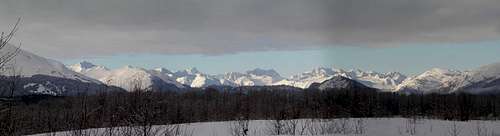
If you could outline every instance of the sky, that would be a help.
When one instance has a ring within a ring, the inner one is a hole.
[[[306,71],[316,67],[356,68],[386,72],[397,71],[409,74],[415,74],[433,67],[451,68],[463,70],[494,62],[499,62],[500,28],[500,1],[495,0],[315,0],[128,0],[0,0],[0,31],[7,31],[17,18],[22,17],[22,25],[13,42],[22,42],[22,48],[42,56],[58,60],[68,64],[84,60],[88,60],[112,68],[116,68],[128,64],[150,68],[162,66],[173,70],[195,67],[208,73],[221,73],[231,71],[244,71],[258,67],[275,69],[284,75]]]
[[[440,68],[460,70],[471,70],[485,64],[500,62],[500,41],[486,41],[477,43],[451,44],[444,45],[442,44],[424,46],[418,45],[413,45],[384,48],[370,48],[343,46],[318,49],[290,51],[272,51],[250,52],[221,55],[202,55],[198,54],[190,55],[141,54],[124,54],[115,56],[83,58],[85,60],[98,64],[105,64],[110,68],[119,68],[125,65],[129,65],[150,68],[157,68],[161,67],[176,71],[194,67],[201,71],[211,74],[219,74],[230,71],[233,72],[244,72],[255,68],[274,69],[282,75],[288,77],[303,72],[312,70],[314,68],[323,67],[343,69],[359,69],[368,71],[387,72],[393,72],[395,71],[410,75],[416,75],[432,68]],[[83,60],[79,58],[77,59],[61,59],[67,64],[76,64]]]

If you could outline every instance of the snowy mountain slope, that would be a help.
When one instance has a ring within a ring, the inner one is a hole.
[[[160,90],[177,90],[185,88],[183,85],[171,80],[167,78],[162,78],[149,71],[145,69],[131,66],[125,66],[125,67],[113,70],[112,70],[105,76],[99,79],[101,81],[106,84],[121,87],[129,91],[133,91],[135,89]]]
[[[495,63],[482,66],[472,71],[471,72],[470,77],[471,75],[471,79],[469,79],[473,82],[475,82],[483,80],[493,79],[500,78],[500,61],[499,63]]]
[[[329,68],[320,67],[307,72],[292,76],[290,79],[284,79],[274,84],[277,85],[288,85],[297,87],[302,88],[307,88],[313,83],[320,83],[336,76],[340,76],[355,80],[369,87],[376,88],[387,91],[392,90],[406,78],[404,75],[396,72],[383,73],[371,72],[367,72],[359,70],[352,70],[346,71],[341,69]]]
[[[181,84],[193,87],[199,87],[216,86],[220,85],[237,87],[238,86],[258,86],[287,85],[302,88],[307,88],[313,83],[320,83],[329,79],[335,76],[343,76],[357,81],[365,85],[373,88],[377,88],[385,90],[389,90],[393,89],[407,77],[397,72],[384,73],[370,72],[366,72],[359,70],[352,70],[346,71],[341,69],[327,68],[316,68],[311,71],[292,76],[293,77],[287,79],[282,77],[279,73],[272,69],[259,69],[259,68],[247,71],[245,73],[233,72],[229,72],[219,75],[210,75],[200,72],[196,67],[174,72],[164,68],[159,68],[151,70],[146,70],[146,72],[166,81],[175,81]],[[101,78],[108,73],[107,69],[87,62],[82,63],[71,66],[73,70],[77,71],[98,79],[104,82],[107,82]]]
[[[473,70],[463,72],[454,70],[436,69],[432,69],[421,74],[417,76],[410,78],[406,80],[396,88],[396,91],[404,92],[409,93],[444,93],[463,92],[475,94],[494,93],[500,93],[500,63],[495,63],[493,64],[485,65]]]
[[[100,79],[109,75],[110,74],[110,70],[107,68],[103,66],[98,66],[86,61],[84,61],[67,67],[74,71],[82,74],[95,79]]]
[[[456,90],[463,82],[467,80],[468,74],[464,72],[453,70],[448,70],[444,69],[434,68],[423,73],[417,76],[409,78],[399,85],[397,86],[396,91],[404,92],[409,93],[413,92],[414,93],[450,93]]]
[[[2,71],[0,80],[2,95],[6,95],[4,92],[10,88],[17,88],[13,95],[30,95],[34,94],[57,95],[74,95],[83,93],[84,94],[92,94],[104,91],[124,91],[121,89],[109,86],[108,86],[99,81],[68,69],[66,66],[61,63],[54,60],[48,59],[23,50],[20,50],[13,60],[7,63],[5,68]],[[15,51],[17,48],[9,45],[0,50],[0,54],[4,54],[10,52]],[[18,74],[21,77],[11,77]],[[13,87],[12,82],[16,82]]]
[[[190,85],[192,87],[206,87],[212,85],[222,85],[220,80],[214,77],[205,75],[203,74],[196,74],[196,75],[192,81]]]
[[[349,78],[342,76],[335,76],[333,77],[320,83],[315,83],[311,84],[309,88],[313,89],[326,90],[332,89],[336,90],[340,90],[344,89],[349,90],[371,90],[375,91],[375,89],[368,87],[361,83]]]
[[[83,94],[88,95],[105,92],[122,92],[126,91],[117,87],[112,86],[108,86],[104,84],[100,83],[99,84],[90,82],[83,82],[76,80],[44,75],[34,75],[30,77],[18,77],[20,78],[0,76],[0,96],[10,96],[10,94],[7,90],[16,89],[13,93],[14,96],[33,95],[41,95],[64,96],[68,96],[79,95]],[[11,83],[15,82],[15,84]]]
[[[194,68],[189,68],[187,69],[175,72],[168,72],[167,74],[163,73],[162,75],[169,78],[174,80],[182,84],[192,87],[205,87],[213,85],[225,85],[230,84],[225,81],[217,78],[214,76],[202,73],[198,69]]]
[[[120,87],[125,89],[129,91],[133,91],[135,89],[162,90],[177,90],[185,88],[185,86],[171,79],[173,73],[166,69],[161,69],[147,70],[142,68],[130,66],[126,66],[118,69],[110,70],[105,67],[93,64],[84,60],[83,62],[69,66],[74,71],[96,79],[106,84]]]
[[[478,68],[469,72],[468,72],[466,80],[463,81],[457,88],[458,91],[461,91],[474,94],[491,94],[491,93],[495,94],[499,94],[500,92],[500,63],[492,63],[494,64],[485,65]]]
[[[226,80],[233,83],[236,86],[259,86],[272,85],[275,83],[284,79],[279,73],[272,69],[267,69],[269,70],[263,69],[258,68],[256,69],[251,70],[244,72],[246,73],[233,72],[229,72],[222,75],[218,75],[219,78]]]
[[[16,75],[20,74],[21,76],[28,77],[35,75],[45,75],[63,78],[76,80],[84,82],[100,83],[100,82],[92,78],[87,77],[83,75],[73,71],[69,69],[63,64],[57,61],[45,58],[23,50],[20,50],[16,56],[11,61],[6,64],[7,69],[5,69],[0,73],[3,75],[9,76],[13,75],[12,70],[14,68]],[[2,55],[10,52],[14,52],[17,48],[11,45],[7,45],[0,51],[0,55]]]
[[[172,72],[166,69],[162,68],[158,68],[153,71],[160,77],[167,78],[178,82],[182,84],[187,85],[191,87],[205,87],[217,85],[234,86],[256,86],[271,85],[275,82],[284,79],[276,71],[272,70],[256,69],[248,71],[245,73],[231,72],[221,75],[209,75],[201,72],[195,68],[191,68],[175,72]],[[169,71],[167,72],[157,72],[159,71]]]
[[[205,74],[194,68],[173,72],[167,69],[161,68],[150,70],[141,69],[142,73],[137,76],[143,78],[137,81],[144,81],[141,86],[150,86],[152,79],[157,78],[180,87],[184,85],[192,87],[225,86],[231,86],[235,87],[242,86],[259,86],[286,85],[301,88],[307,88],[314,83],[321,83],[337,76],[339,76],[351,79],[371,88],[376,88],[385,91],[412,93],[451,93],[459,91],[469,92],[473,93],[494,91],[500,89],[500,63],[483,66],[475,70],[463,72],[454,70],[449,70],[436,68],[426,71],[419,75],[407,78],[405,75],[395,72],[381,73],[356,69],[352,70],[347,70],[331,68],[316,68],[310,71],[298,74],[288,78],[283,78],[275,70],[254,69],[244,73],[234,72],[230,72],[220,75],[211,75]],[[74,70],[112,85],[124,86],[126,88],[130,88],[128,81],[120,81],[123,78],[134,79],[133,75],[138,73],[133,71],[117,74],[124,77],[112,79],[118,81],[110,82],[107,80],[117,75],[115,70],[114,76],[109,77],[112,72],[101,66],[97,66],[87,62],[84,62],[70,67]]]

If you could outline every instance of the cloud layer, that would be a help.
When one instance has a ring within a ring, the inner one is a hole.
[[[455,42],[469,42],[498,39],[500,28],[500,1],[496,0],[143,0],[139,1],[135,0],[0,0],[0,30],[7,30],[9,24],[14,22],[16,17],[22,17],[24,22],[16,40],[21,40],[24,48],[46,56],[59,58],[64,57],[97,56],[118,54],[149,53],[172,54],[206,54],[213,55],[253,51],[282,50],[296,50],[334,46],[352,46],[375,47],[391,46],[410,43]]]

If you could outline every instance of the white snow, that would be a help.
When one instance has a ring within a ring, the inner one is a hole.
[[[36,89],[32,90],[30,90],[31,93],[38,94],[42,94],[55,96],[62,93],[66,91],[66,88],[63,87],[61,88],[55,85],[48,81],[45,84],[31,83],[25,85],[22,87],[27,88],[37,86]],[[51,87],[54,89],[49,89],[49,87]]]
[[[67,67],[74,71],[82,74],[95,79],[100,79],[105,77],[109,75],[111,72],[109,69],[103,66],[98,66],[86,61],[83,61],[83,62],[69,66]]]
[[[171,79],[158,77],[155,74],[145,69],[137,67],[129,66],[125,66],[125,67],[113,70],[112,70],[105,76],[99,79],[101,81],[106,84],[111,85],[117,86],[125,89],[131,91],[137,88],[140,89],[150,89],[150,88],[153,84],[153,80],[154,78],[158,78],[162,80],[164,82],[172,84],[179,88],[184,88],[184,86],[177,82],[169,80]]]
[[[424,93],[434,92],[447,91],[455,91],[460,83],[468,78],[467,77],[467,73],[455,70],[451,70],[435,68],[414,77],[411,77],[401,83],[396,89],[396,91],[401,91],[405,89],[411,89],[420,91]],[[450,93],[448,92],[441,92],[444,93]]]
[[[221,85],[221,82],[217,79],[213,77],[207,76],[203,74],[196,74],[196,75],[192,82],[190,86],[193,87],[205,87],[209,85]]]
[[[401,91],[407,89],[411,89],[420,91],[424,93],[436,92],[441,93],[448,93],[457,91],[464,88],[475,84],[475,83],[492,81],[496,80],[500,78],[500,63],[496,63],[492,64],[486,65],[473,70],[461,72],[462,71],[442,69],[435,68],[425,72],[417,76],[409,78],[402,83],[397,87],[395,91]],[[480,87],[473,88],[467,88],[470,90],[464,90],[473,93],[477,93],[484,89]]]
[[[80,73],[98,80],[108,85],[118,86],[127,90],[131,91],[137,87],[141,89],[149,89],[153,82],[153,78],[160,78],[163,82],[167,83],[172,84],[179,88],[186,88],[180,83],[172,80],[171,76],[172,74],[171,72],[165,69],[161,69],[147,70],[143,68],[131,66],[126,66],[118,69],[110,70],[103,66],[95,65],[87,61],[83,61],[83,62],[69,66],[73,71]]]
[[[305,135],[310,136],[315,135],[334,136],[454,136],[455,133],[459,136],[500,136],[500,121],[465,121],[467,122],[424,119],[388,118],[353,118],[349,119],[320,120],[316,119],[285,120],[280,122],[283,126],[291,126],[283,128],[291,128],[295,122],[297,125],[295,131],[288,132],[295,132],[295,135]],[[152,129],[154,131],[158,130],[157,136],[164,135],[165,130],[175,130],[177,127],[181,135],[196,136],[232,136],[231,132],[240,130],[238,124],[243,122],[232,121],[230,122],[218,122],[192,123],[176,125],[153,126]],[[256,136],[273,135],[273,127],[277,121],[261,120],[254,120],[249,122],[248,133],[251,136]],[[124,135],[123,132],[131,132],[136,135],[140,134],[138,131],[140,127],[119,127],[112,130],[117,135]],[[90,129],[81,131],[81,132],[92,136],[101,134],[111,129],[99,128],[101,129]],[[38,134],[34,136],[41,136],[54,134],[58,136],[70,135],[73,132],[59,132],[55,133]],[[281,135],[294,135],[289,133]],[[286,131],[288,129],[282,129]]]
[[[90,78],[66,68],[66,66],[61,63],[57,61],[41,57],[32,53],[25,51],[21,49],[15,57],[4,66],[8,67],[0,74],[10,76],[18,74],[25,77],[30,77],[34,75],[45,75],[64,78],[78,80],[85,82],[101,83],[93,78]],[[7,45],[0,51],[0,55],[13,52],[18,48],[11,45]],[[12,71],[13,68],[16,71]]]
[[[358,69],[345,71],[341,69],[329,68],[320,67],[307,72],[292,76],[290,79],[285,79],[273,84],[276,85],[288,85],[301,88],[305,88],[309,87],[313,83],[320,83],[329,79],[335,76],[341,76],[349,78],[357,81],[369,87],[377,88],[382,90],[391,91],[407,77],[397,72],[379,73],[371,71],[366,72]]]
[[[415,76],[409,77],[397,72],[380,73],[371,71],[365,71],[357,69],[347,70],[321,67],[286,78],[281,77],[276,71],[272,70],[259,69],[259,68],[242,73],[236,72],[229,72],[219,75],[211,75],[203,73],[195,68],[191,68],[175,72],[169,70],[164,68],[158,68],[151,70],[141,69],[147,73],[157,77],[169,83],[175,84],[181,88],[185,85],[193,87],[205,87],[213,85],[244,86],[288,85],[300,88],[307,88],[313,83],[320,83],[329,79],[335,76],[343,76],[359,82],[369,87],[376,88],[385,91],[395,92],[405,90],[413,90],[425,93],[437,92],[442,93],[450,93],[478,82],[486,80],[495,80],[500,78],[500,62],[494,64],[486,65],[475,70],[462,72],[463,71],[434,68]],[[101,66],[97,66],[87,62],[82,63],[70,66],[73,70],[88,76],[98,79],[103,82],[107,83],[111,72],[116,70],[109,70]],[[130,76],[120,75],[124,78],[130,78]],[[121,85],[119,84],[115,83],[111,85]],[[135,73],[131,71],[129,74]],[[127,74],[125,71],[123,74]]]

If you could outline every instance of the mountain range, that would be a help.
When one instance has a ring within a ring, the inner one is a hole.
[[[74,71],[68,68],[63,64],[57,61],[45,58],[23,50],[19,50],[12,60],[6,63],[0,72],[0,96],[13,95],[17,96],[20,95],[41,94],[48,95],[66,95],[89,94],[94,94],[98,92],[109,91],[124,91],[123,89],[116,87],[107,85],[95,79]],[[1,55],[17,51],[18,48],[10,45],[8,45],[0,50],[0,55]],[[5,90],[17,90],[11,93]]]
[[[163,90],[178,91],[189,88],[202,88],[212,86],[245,87],[248,86],[289,86],[303,89],[308,88],[314,84],[323,83],[340,87],[346,85],[339,85],[340,81],[353,84],[345,79],[354,81],[370,88],[375,88],[381,91],[388,92],[415,93],[427,94],[428,93],[445,93],[464,92],[477,94],[490,93],[499,93],[500,83],[500,63],[487,65],[468,71],[463,71],[434,68],[414,76],[409,76],[396,72],[381,73],[372,71],[365,71],[358,69],[347,70],[323,67],[315,68],[309,71],[297,74],[290,77],[283,77],[276,71],[272,69],[262,69],[258,68],[244,72],[228,72],[223,74],[213,75],[204,73],[195,68],[190,68],[178,71],[173,71],[163,68],[148,69],[131,66],[126,66],[115,69],[111,69],[85,61],[72,65],[66,66],[60,62],[42,57],[26,51],[21,50],[15,58],[7,66],[16,71],[3,70],[2,77],[8,77],[14,75],[22,76],[24,92],[19,94],[39,93],[53,95],[75,94],[74,90],[76,86],[101,86],[90,92],[96,92],[105,88],[114,88],[113,90],[123,91],[146,90]],[[7,46],[8,48],[0,53],[4,53],[16,49],[12,46]],[[67,81],[68,82],[59,82],[56,80]],[[322,85],[326,88],[329,86]]]

